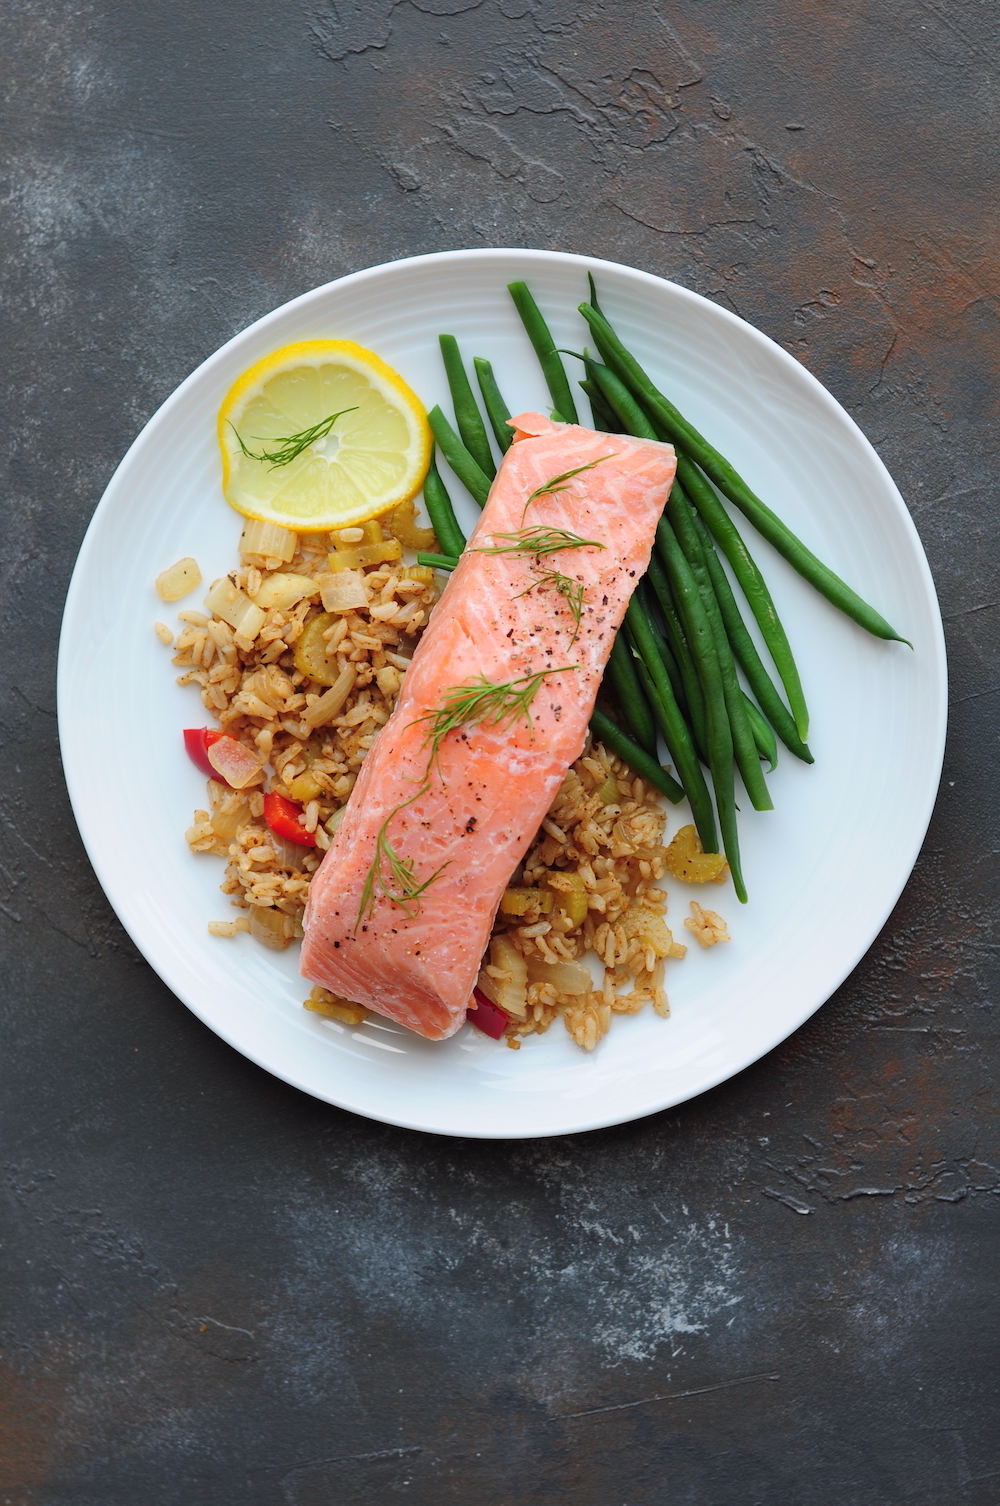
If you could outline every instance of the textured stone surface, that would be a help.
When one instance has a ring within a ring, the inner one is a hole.
[[[0,17],[3,70],[4,543],[0,903],[4,1038],[0,1503],[18,1506],[419,1503],[838,1506],[1000,1502],[996,1390],[998,1153],[995,1048],[998,686],[996,21],[990,0],[693,0],[669,8],[637,0],[366,0],[317,3],[10,0]],[[330,276],[409,253],[484,243],[586,250],[666,274],[734,308],[798,355],[854,414],[897,478],[925,540],[946,616],[953,677],[951,739],[939,807],[914,877],[877,945],[832,1001],[784,1047],[734,1081],[680,1110],[608,1133],[532,1146],[437,1141],[370,1124],[310,1101],[258,1071],[209,1033],[150,974],[109,911],[80,846],[61,782],[54,719],[54,655],[63,593],[86,522],[114,465],[143,422],[195,364],[258,314]]]

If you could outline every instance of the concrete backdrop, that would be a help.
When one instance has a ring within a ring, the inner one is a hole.
[[[599,1506],[864,1506],[998,1503],[996,970],[998,673],[997,471],[997,18],[991,0],[342,0],[305,6],[297,0],[10,0],[1,12],[4,394],[2,777],[3,1048],[0,1501],[5,1506],[346,1506],[386,1502]],[[902,487],[928,550],[946,619],[953,676],[951,738],[938,810],[912,881],[873,951],[821,1013],[771,1057],[706,1097],[645,1122],[570,1140],[511,1145],[437,1140],[368,1123],[309,1100],[250,1065],[203,1028],[152,975],[114,919],[83,854],[61,780],[54,713],[54,659],[63,595],[85,525],[116,462],[146,419],[196,363],[266,309],[340,273],[416,252],[491,244],[567,248],[625,261],[675,279],[734,309],[796,354],[857,418]]]

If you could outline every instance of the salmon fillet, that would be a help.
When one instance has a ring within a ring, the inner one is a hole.
[[[608,655],[632,592],[648,563],[656,525],[674,478],[675,458],[671,445],[592,431],[528,412],[511,421],[518,439],[507,451],[468,549],[453,573],[414,654],[393,713],[367,756],[335,837],[310,885],[301,967],[306,978],[436,1040],[452,1035],[463,1023],[503,890],[546,815],[570,764],[580,755]],[[509,694],[528,700],[499,720],[488,714],[442,731],[441,710],[479,682],[516,683]],[[498,537],[540,527],[565,530],[605,547],[568,547],[545,557],[523,552],[476,552],[529,542]],[[573,598],[541,578],[554,570],[583,588],[575,612]]]

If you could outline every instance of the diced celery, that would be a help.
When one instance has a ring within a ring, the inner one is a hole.
[[[416,552],[435,552],[437,548],[437,540],[433,527],[419,527],[416,522],[416,508],[414,500],[410,499],[396,507],[385,519],[385,525],[393,537],[398,540],[403,546]]]
[[[297,670],[320,684],[333,687],[339,675],[336,659],[327,656],[325,633],[335,625],[336,617],[332,612],[322,612],[309,621],[295,644],[294,659]]]
[[[368,1011],[364,1006],[344,999],[322,988],[314,987],[309,996],[304,1002],[304,1008],[325,1017],[350,1025],[360,1024],[367,1016]]]
[[[372,544],[365,544],[350,548],[338,548],[331,552],[328,557],[330,570],[335,573],[350,569],[358,569],[398,559],[402,557],[402,546],[398,540],[392,539]]]
[[[314,774],[308,769],[290,782],[287,788],[292,799],[304,805],[318,797],[322,791],[322,787]]]
[[[587,913],[588,899],[583,879],[579,873],[559,872],[549,873],[545,881],[547,888],[554,892],[557,911],[565,917],[571,927],[575,928],[582,923]]]
[[[536,888],[522,887],[512,887],[504,891],[500,904],[500,909],[503,914],[520,917],[532,910],[546,915],[553,910],[554,898],[552,891]]]

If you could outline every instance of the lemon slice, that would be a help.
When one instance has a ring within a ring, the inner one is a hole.
[[[222,453],[224,494],[232,507],[247,517],[269,521],[299,532],[320,532],[356,525],[405,503],[420,490],[429,464],[433,439],[422,403],[399,375],[372,352],[351,341],[315,340],[286,345],[250,367],[232,386],[219,410],[218,431]]]

